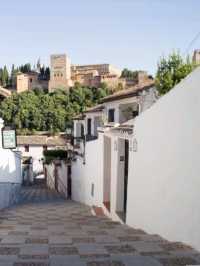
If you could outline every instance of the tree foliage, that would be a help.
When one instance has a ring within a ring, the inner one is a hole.
[[[19,94],[14,93],[12,96],[6,99],[0,103],[0,116],[5,120],[5,124],[9,125],[15,125],[18,130],[19,131],[24,134],[30,133],[34,133],[36,131],[48,131],[53,133],[60,131],[65,131],[67,126],[72,120],[73,116],[80,113],[85,111],[86,108],[98,103],[102,97],[107,95],[107,90],[102,88],[96,89],[90,89],[86,87],[81,87],[80,84],[76,84],[74,87],[69,90],[69,92],[61,90],[57,90],[52,93],[46,93],[38,89],[33,90],[24,92]]]
[[[122,78],[137,79],[139,71],[132,71],[126,68],[122,70],[121,76]]]
[[[2,67],[4,68],[0,68],[0,85],[4,87],[7,87],[9,84],[9,74],[6,66]]]
[[[50,80],[50,68],[48,67],[43,66],[41,67],[40,68],[39,79],[42,80],[48,80],[46,81]]]
[[[19,71],[23,73],[29,73],[32,69],[31,64],[29,63],[25,63],[27,64],[22,65],[19,67]]]
[[[160,94],[162,95],[168,92],[169,91],[184,78],[195,68],[195,66],[188,57],[185,61],[179,53],[174,52],[167,57],[169,58],[161,58],[160,62],[158,63],[158,67],[156,75],[156,86]]]

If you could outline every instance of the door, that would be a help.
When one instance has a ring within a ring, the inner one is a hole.
[[[68,195],[68,199],[71,199],[71,195],[72,197],[71,192],[71,165],[68,165],[67,172],[68,173],[67,178],[67,187]]]
[[[124,161],[125,159],[124,164],[124,213],[126,213],[127,207],[127,196],[128,180],[128,176],[129,160],[129,141],[127,140],[125,140],[125,156]]]
[[[90,137],[91,135],[91,121],[90,117],[87,121],[87,133]]]
[[[54,173],[55,179],[55,190],[58,191],[58,170],[56,165],[55,164],[55,169]]]

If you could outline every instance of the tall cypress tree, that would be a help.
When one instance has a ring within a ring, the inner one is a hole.
[[[2,76],[2,86],[5,87],[8,85],[9,85],[9,74],[6,66],[4,66]]]

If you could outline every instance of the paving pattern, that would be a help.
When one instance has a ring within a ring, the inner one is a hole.
[[[22,203],[18,205],[0,212],[0,265],[5,266],[89,266],[157,266],[161,265],[168,266],[191,265],[196,265],[200,264],[200,254],[193,249],[180,243],[171,243],[157,235],[150,235],[139,229],[134,229],[124,225],[114,222],[103,216],[98,217],[92,215],[89,207],[70,201],[65,201],[55,193],[42,189],[29,189],[22,190]]]

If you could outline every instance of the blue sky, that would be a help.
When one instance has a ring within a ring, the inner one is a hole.
[[[179,49],[183,54],[191,41],[200,30],[200,0],[194,0],[94,0],[34,0],[30,1],[20,0],[0,0],[0,66],[7,64],[9,67],[12,63],[19,64],[28,62],[35,63],[40,56],[42,62],[49,65],[49,55],[53,53],[67,53],[74,64],[103,63],[110,63],[121,68],[127,67],[131,69],[144,69],[150,73],[155,74],[157,62],[161,55],[166,55],[174,49]],[[200,48],[200,37],[191,48],[190,52],[196,48]]]

